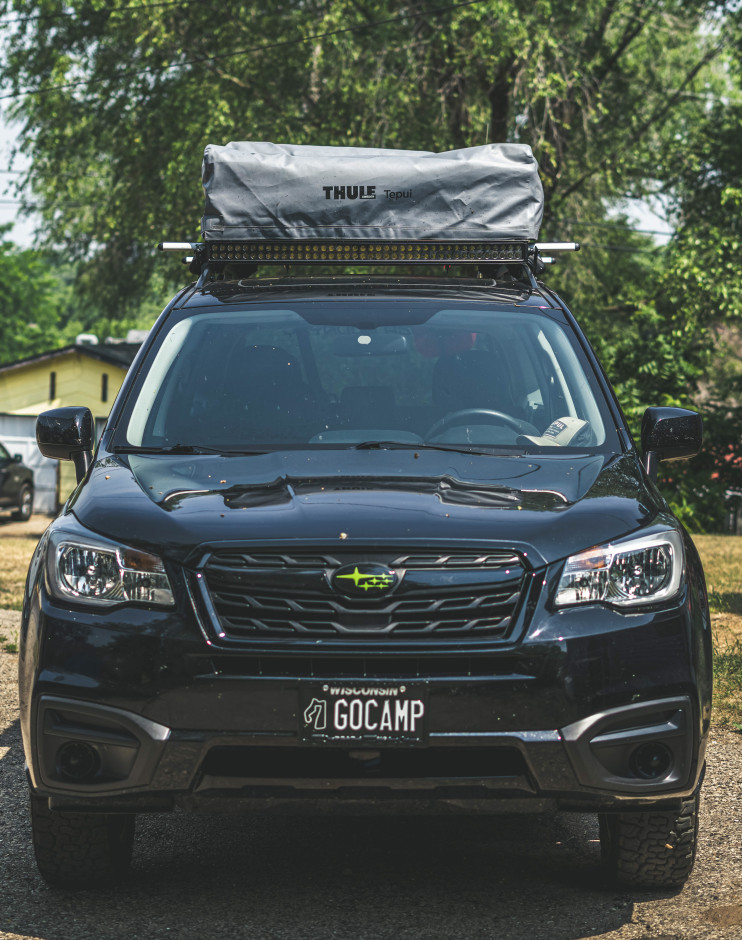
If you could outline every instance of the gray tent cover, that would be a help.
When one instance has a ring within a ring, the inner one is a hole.
[[[441,153],[363,148],[290,145],[261,142],[236,142],[206,146],[203,164],[205,207],[202,228],[206,241],[225,240],[311,239],[449,239],[456,240],[537,239],[543,211],[543,191],[531,147],[518,144],[494,144]]]

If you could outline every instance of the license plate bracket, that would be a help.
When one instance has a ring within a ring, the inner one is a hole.
[[[370,744],[387,746],[420,744],[425,740],[427,729],[428,705],[428,688],[425,682],[395,682],[341,681],[337,682],[304,682],[300,684],[298,718],[300,739],[306,743],[329,745],[353,745]]]

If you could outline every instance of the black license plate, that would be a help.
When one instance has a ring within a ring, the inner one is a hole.
[[[423,683],[393,683],[355,682],[347,683],[301,683],[299,699],[299,715],[300,737],[305,741],[317,743],[413,743],[423,741],[426,732],[428,703],[427,686]]]

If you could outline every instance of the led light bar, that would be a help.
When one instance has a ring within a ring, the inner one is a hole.
[[[527,242],[460,242],[412,241],[366,242],[342,240],[332,241],[211,241],[206,243],[209,261],[240,261],[267,264],[307,263],[336,264],[362,263],[367,264],[464,263],[525,262],[527,253]]]

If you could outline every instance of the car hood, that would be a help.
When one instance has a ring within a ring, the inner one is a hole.
[[[551,562],[595,544],[620,537],[650,522],[664,506],[647,488],[636,456],[488,456],[433,450],[348,450],[292,451],[236,456],[138,454],[102,456],[96,461],[85,484],[77,490],[67,507],[85,527],[109,538],[148,549],[176,561],[198,556],[208,545],[241,542],[376,546],[392,543],[411,545],[458,544],[471,548],[496,544],[528,553],[533,563]]]

